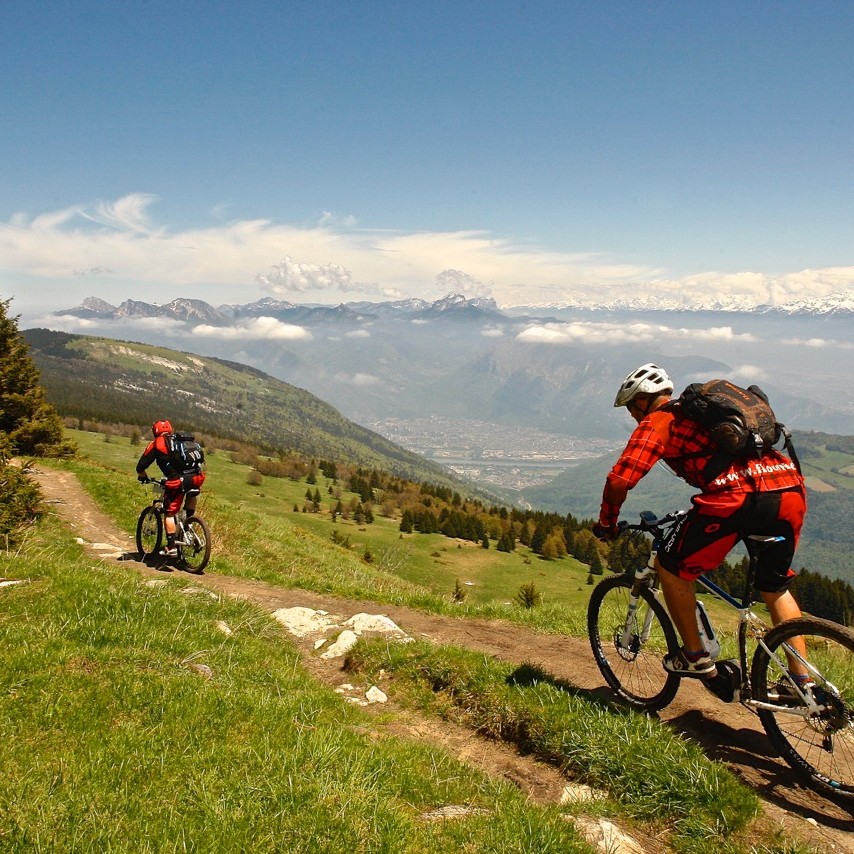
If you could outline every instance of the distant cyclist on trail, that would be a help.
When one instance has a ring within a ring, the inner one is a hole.
[[[717,568],[737,542],[754,533],[785,538],[765,548],[759,558],[756,586],[775,624],[802,614],[789,588],[795,575],[791,568],[806,509],[806,495],[803,480],[794,462],[773,449],[760,459],[730,459],[710,477],[706,470],[712,458],[721,459],[710,433],[681,411],[679,401],[670,402],[674,386],[664,369],[647,363],[628,375],[617,392],[614,407],[626,407],[638,425],[606,479],[599,518],[592,532],[602,540],[611,541],[618,535],[617,519],[628,492],[662,459],[683,480],[701,491],[692,497],[692,508],[681,518],[657,554],[656,567],[665,602],[683,643],[682,649],[663,658],[664,669],[677,675],[708,679],[716,676],[716,664],[703,647],[696,620],[695,581],[703,572]],[[806,674],[792,673],[795,678],[806,683]]]
[[[181,438],[181,434],[174,434],[171,422],[162,419],[154,422],[151,429],[154,438],[147,446],[138,460],[136,468],[138,479],[142,482],[146,482],[148,478],[145,470],[155,461],[166,479],[164,494],[165,529],[167,538],[166,547],[166,555],[175,555],[176,516],[179,512],[186,496],[185,510],[189,517],[194,514],[198,498],[198,493],[205,479],[205,475],[198,462],[182,462],[177,449],[176,439]]]

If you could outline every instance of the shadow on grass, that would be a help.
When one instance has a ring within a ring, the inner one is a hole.
[[[630,711],[628,707],[617,702],[611,690],[606,685],[592,690],[580,688],[564,680],[555,677],[536,665],[524,661],[508,677],[506,681],[509,686],[524,688],[544,684],[570,696],[578,697],[601,707],[610,709],[622,713]]]

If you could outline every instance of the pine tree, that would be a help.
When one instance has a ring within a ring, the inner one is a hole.
[[[39,373],[30,357],[28,348],[18,330],[18,317],[8,317],[8,310],[11,300],[0,301],[0,431],[8,436],[12,454],[42,456],[64,456],[73,454],[75,449],[73,444],[63,439],[63,425],[56,411],[46,400],[44,388],[39,384]]]

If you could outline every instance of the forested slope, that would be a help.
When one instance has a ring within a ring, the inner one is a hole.
[[[143,344],[36,329],[23,331],[51,403],[62,415],[103,422],[148,425],[157,417],[169,417],[177,429],[187,428],[257,446],[270,452],[291,451],[310,457],[329,458],[384,470],[409,479],[448,483],[452,480],[445,470],[404,449],[372,431],[351,422],[331,406],[306,391],[273,378],[256,369],[228,361]]]

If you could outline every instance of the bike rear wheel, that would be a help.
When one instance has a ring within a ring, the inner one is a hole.
[[[162,546],[163,536],[163,521],[161,515],[150,505],[142,510],[138,519],[136,534],[136,543],[139,554],[144,558],[150,557],[158,552]]]
[[[838,624],[815,617],[804,617],[780,623],[763,638],[766,649],[760,646],[754,655],[751,672],[753,698],[762,703],[777,699],[776,683],[789,684],[785,675],[788,666],[786,652],[792,654],[791,639],[800,636],[805,639],[810,680],[816,684],[810,691],[816,707],[810,712],[803,700],[794,698],[778,711],[759,710],[758,714],[771,742],[788,764],[820,791],[854,797],[854,632]]]
[[[629,601],[634,578],[623,575],[604,579],[593,590],[588,607],[588,631],[594,658],[608,685],[624,700],[634,708],[645,711],[657,711],[669,705],[679,688],[679,678],[663,670],[662,659],[669,649],[679,648],[674,627],[665,609],[648,587],[642,587],[636,610],[630,614]]]
[[[209,561],[211,552],[211,543],[210,532],[206,523],[201,518],[194,516],[187,519],[184,524],[184,543],[176,543],[178,551],[179,560],[183,563],[186,568],[195,573],[201,573]]]

